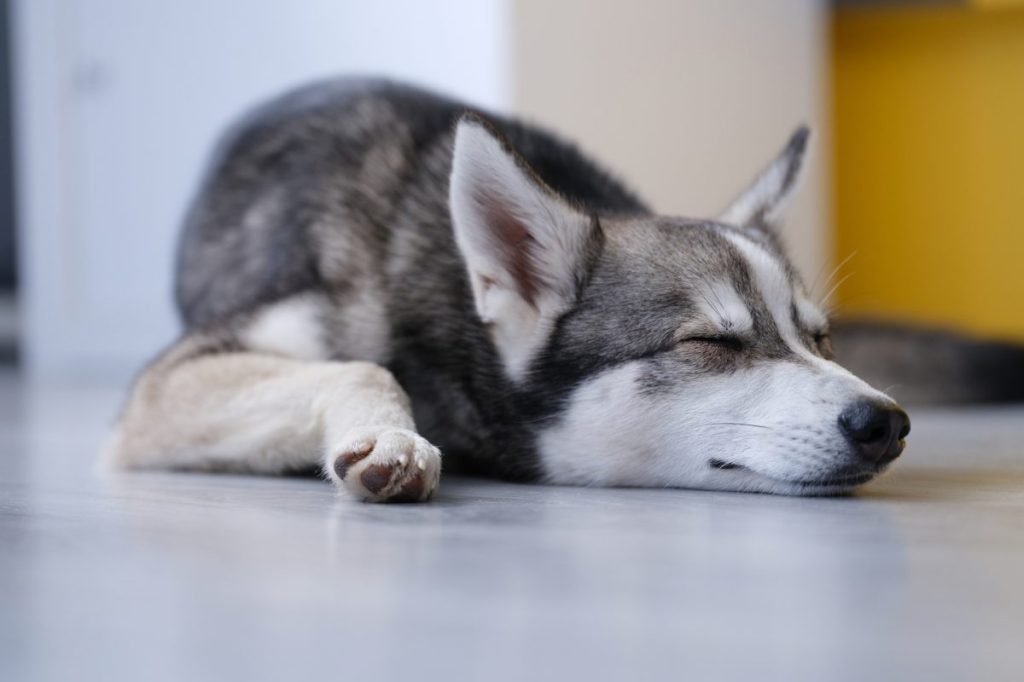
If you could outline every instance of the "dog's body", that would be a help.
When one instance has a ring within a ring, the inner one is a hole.
[[[114,436],[108,456],[115,466],[279,471],[319,466],[337,483],[366,499],[427,499],[437,484],[443,450],[447,467],[516,479],[578,484],[676,486],[796,493],[834,493],[868,480],[898,454],[909,422],[893,402],[828,360],[827,324],[780,251],[773,229],[795,181],[807,134],[799,132],[784,152],[718,222],[657,218],[630,192],[574,149],[545,132],[412,88],[380,81],[346,80],[306,87],[264,107],[243,121],[224,142],[187,220],[179,256],[177,300],[188,331],[138,379]]]

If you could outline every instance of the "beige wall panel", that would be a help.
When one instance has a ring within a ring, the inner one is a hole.
[[[830,254],[828,192],[828,140],[825,82],[827,72],[826,7],[813,0],[719,0],[610,2],[515,0],[511,60],[514,109],[569,136],[616,171],[660,212],[691,216],[714,216],[782,145],[793,128],[803,121],[812,124],[818,134],[805,184],[794,205],[785,236],[798,266],[812,281]]]

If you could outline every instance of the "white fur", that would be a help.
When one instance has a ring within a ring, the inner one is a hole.
[[[307,360],[321,360],[329,357],[322,335],[323,326],[320,317],[323,313],[325,301],[319,295],[304,295],[286,299],[280,302],[262,308],[241,335],[243,344],[254,351],[270,353]]]
[[[759,214],[767,226],[776,226],[782,222],[791,200],[800,184],[802,176],[803,160],[803,153],[790,154],[788,148],[774,160],[753,182],[719,217],[721,222],[738,226],[749,226]],[[786,186],[786,179],[793,172],[795,163],[797,176]]]
[[[828,319],[824,312],[810,301],[802,292],[796,292],[796,299],[795,301],[798,315],[805,327],[816,332],[824,331],[827,327]]]
[[[750,311],[731,283],[725,280],[717,280],[707,286],[700,297],[698,303],[704,314],[720,331],[742,335],[752,330],[753,322]]]
[[[363,487],[358,468],[382,464],[396,467],[395,486],[415,475],[424,476],[423,496],[428,497],[437,486],[441,466],[440,451],[415,433],[409,398],[386,369],[366,362],[310,362],[249,352],[203,355],[189,360],[193,341],[186,336],[140,378],[104,451],[104,465],[116,469],[175,468],[279,473],[296,468],[320,465],[335,484],[363,499],[383,499],[398,492],[394,486],[374,494]],[[333,467],[336,458],[363,446],[372,451],[341,481]]]
[[[721,222],[739,226],[746,226],[759,212],[763,212],[766,222],[773,225],[782,219],[792,193],[782,193],[782,183],[785,178],[786,168],[782,161],[777,161],[766,169],[744,193],[734,201],[720,217]]]
[[[767,362],[735,373],[699,378],[680,384],[678,391],[652,394],[640,389],[641,363],[629,363],[604,372],[575,390],[563,420],[542,432],[538,442],[547,481],[560,484],[682,487],[786,493],[829,492],[800,485],[799,481],[824,477],[838,462],[836,455],[847,446],[836,425],[840,412],[868,388],[846,372],[824,374],[816,367],[789,362]],[[744,470],[719,470],[708,465],[712,459],[741,465]]]
[[[478,315],[488,324],[509,376],[517,380],[522,378],[534,354],[547,338],[554,320],[571,305],[575,290],[575,274],[582,257],[589,226],[587,218],[535,181],[502,146],[500,142],[479,122],[463,119],[456,130],[450,188],[450,205],[456,241],[467,265]],[[529,253],[535,299],[529,302],[522,294],[510,258],[526,245],[510,243],[490,220],[496,211],[524,226],[529,236]]]

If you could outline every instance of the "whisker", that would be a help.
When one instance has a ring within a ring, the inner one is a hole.
[[[848,263],[858,254],[858,250],[854,250],[834,267],[828,276],[822,284],[823,287],[829,286],[844,266]],[[814,283],[811,288],[812,292],[816,288],[818,279],[816,276]]]
[[[774,429],[769,426],[756,424],[739,422],[715,422],[706,424],[706,426],[744,426],[748,427],[764,429],[774,431]]]
[[[822,264],[818,269],[814,277],[811,282],[808,292],[813,292],[824,271],[825,265],[826,264]]]
[[[702,298],[707,304],[712,311],[719,317],[723,317],[723,311],[716,306],[710,299],[707,294],[703,291],[701,291],[700,294]]]
[[[712,294],[720,307],[719,310],[722,312],[719,312],[719,316],[724,318],[725,317],[724,313],[725,305],[721,298],[717,289],[712,289]]]
[[[854,273],[852,270],[851,272],[839,279],[820,300],[820,303],[823,305],[828,301],[838,288],[850,278]]]

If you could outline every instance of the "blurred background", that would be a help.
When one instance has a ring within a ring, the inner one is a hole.
[[[818,132],[809,174],[785,234],[796,263],[821,297],[829,293],[839,315],[896,319],[1024,342],[1024,0],[941,2],[827,2],[820,0],[634,0],[627,2],[512,0],[377,0],[373,3],[332,0],[248,0],[244,3],[203,0],[5,0],[0,8],[0,357],[35,379],[123,380],[176,335],[178,326],[171,302],[172,265],[177,227],[218,132],[251,104],[303,81],[350,72],[383,74],[437,88],[487,108],[518,114],[569,136],[624,178],[661,213],[713,217],[780,147],[795,126],[806,121]]]

